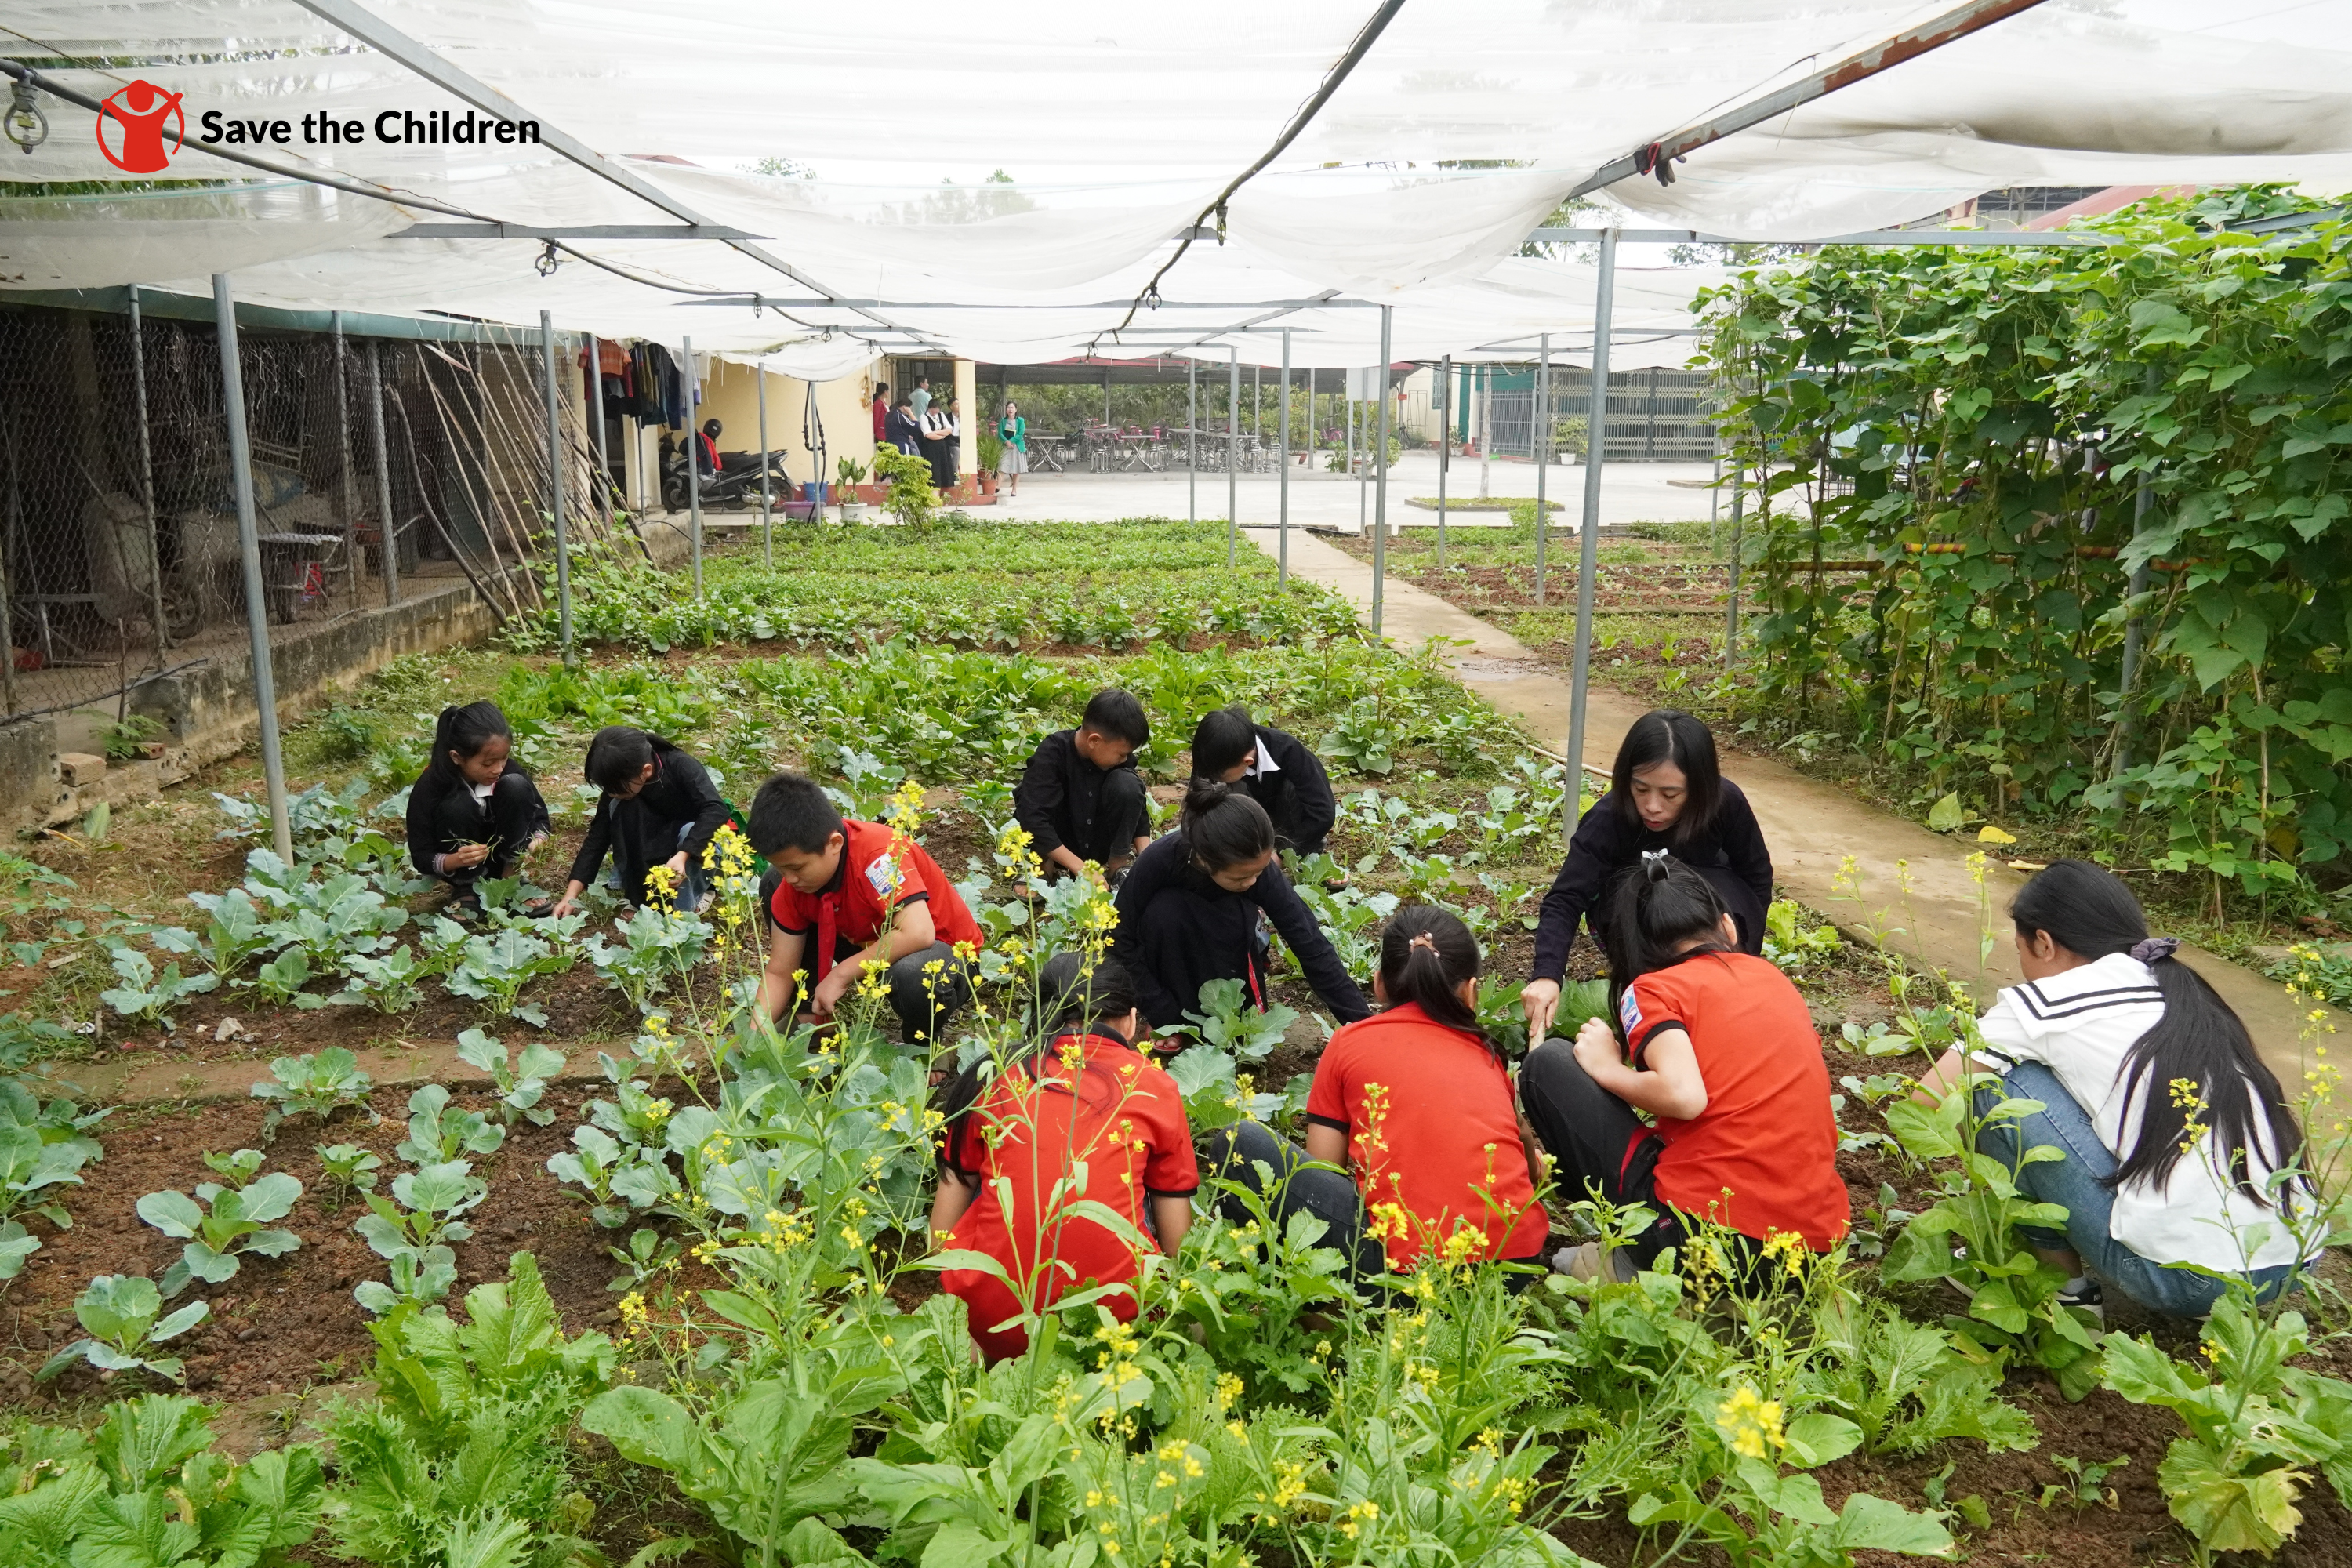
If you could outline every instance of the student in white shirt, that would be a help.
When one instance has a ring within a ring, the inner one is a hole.
[[[2043,1111],[1980,1128],[1977,1149],[2012,1166],[2027,1196],[2068,1209],[2064,1236],[2030,1229],[2023,1238],[2042,1260],[2070,1275],[2064,1300],[2097,1307],[2101,1279],[2151,1310],[2190,1319],[2208,1313],[2237,1276],[2265,1300],[2291,1286],[2305,1259],[2280,1209],[2311,1217],[2312,1194],[2300,1178],[2274,1184],[2270,1177],[2298,1156],[2303,1139],[2274,1076],[2258,1057],[2242,1022],[2200,974],[2174,955],[2177,940],[2149,937],[2141,906],[2119,879],[2089,862],[2060,859],[2032,877],[2011,906],[2024,984],[2003,989],[1979,1025],[1982,1044],[1972,1063],[1949,1050],[1922,1085],[1941,1091],[1969,1071],[1999,1073],[2001,1089],[1978,1089],[1979,1111],[2005,1098],[2042,1101]],[[2023,1149],[2056,1148],[2063,1160],[2020,1164]]]

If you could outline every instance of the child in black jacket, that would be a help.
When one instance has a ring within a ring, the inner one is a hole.
[[[1242,979],[1254,1006],[1265,1006],[1265,947],[1257,927],[1261,912],[1283,938],[1320,999],[1344,1023],[1370,1016],[1370,1008],[1310,912],[1276,864],[1274,828],[1264,809],[1253,798],[1222,783],[1195,777],[1190,784],[1178,830],[1153,842],[1138,858],[1117,893],[1118,921],[1111,950],[1129,973],[1141,1008],[1155,1027],[1182,1023],[1185,1012],[1197,1009],[1203,983],[1221,978]]]
[[[1015,816],[1051,875],[1079,872],[1088,860],[1108,871],[1122,868],[1149,844],[1151,828],[1145,787],[1131,760],[1135,751],[1150,742],[1150,724],[1140,701],[1126,691],[1106,688],[1090,698],[1077,728],[1047,735],[1032,756],[1015,793]]]
[[[431,760],[411,787],[405,818],[410,856],[418,874],[447,882],[453,890],[453,904],[477,906],[476,886],[481,879],[514,876],[529,852],[550,836],[549,808],[527,769],[512,756],[512,731],[499,707],[490,701],[444,708],[436,723]]]
[[[555,913],[569,914],[610,853],[622,896],[635,905],[647,902],[646,873],[656,865],[666,865],[671,873],[670,896],[676,909],[688,913],[698,909],[709,882],[703,853],[728,816],[728,808],[704,765],[667,740],[634,728],[613,726],[598,731],[588,748],[584,771],[587,781],[604,791]]]
[[[1272,821],[1279,847],[1306,857],[1324,852],[1337,816],[1337,802],[1325,767],[1307,746],[1286,731],[1255,724],[1248,710],[1238,704],[1207,713],[1198,723],[1192,742],[1192,773],[1234,785],[1263,805]]]

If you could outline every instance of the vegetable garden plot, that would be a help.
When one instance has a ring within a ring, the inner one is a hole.
[[[2306,1446],[2286,1456],[2215,1431],[2195,1489],[2158,1479],[2183,1420],[2098,1386],[2071,1404],[2053,1375],[2084,1376],[2075,1330],[2037,1274],[2013,1281],[2022,1320],[1969,1310],[1943,1281],[1985,1278],[1906,1238],[1912,1215],[2013,1201],[1948,1158],[1949,1128],[1885,1111],[1961,1025],[1916,976],[1899,1004],[1880,971],[1791,904],[1773,906],[1770,952],[1847,1031],[1831,1043],[1857,1234],[1847,1254],[1748,1298],[1705,1262],[1603,1287],[1546,1279],[1514,1299],[1495,1269],[1433,1266],[1390,1312],[1349,1309],[1314,1234],[1204,1217],[1125,1328],[1078,1307],[1034,1317],[1031,1356],[985,1372],[970,1361],[961,1308],[919,1260],[929,1164],[926,1060],[882,1039],[869,1001],[831,1038],[745,1027],[743,982],[760,958],[743,873],[720,849],[721,907],[569,932],[499,911],[449,936],[406,885],[376,807],[415,761],[401,746],[443,701],[488,689],[509,704],[570,838],[581,816],[562,783],[599,722],[672,723],[740,789],[778,760],[807,761],[862,816],[891,815],[965,882],[997,956],[962,1049],[1010,1050],[1036,955],[1099,932],[1106,894],[1072,881],[1034,907],[1007,895],[1027,852],[1003,827],[1011,769],[1102,683],[1143,695],[1168,773],[1202,708],[1241,697],[1330,756],[1343,806],[1330,863],[1298,868],[1317,918],[1360,975],[1381,916],[1411,896],[1464,908],[1495,957],[1481,1014],[1503,1026],[1566,812],[1559,776],[1434,664],[1338,639],[1311,647],[1088,659],[973,653],[903,641],[828,658],[590,659],[580,671],[507,655],[411,660],[292,739],[299,763],[339,772],[300,801],[298,868],[250,857],[260,826],[248,802],[181,807],[207,825],[114,879],[145,880],[136,931],[116,912],[102,847],[51,846],[82,887],[22,880],[7,934],[68,963],[25,975],[46,1004],[133,988],[105,954],[109,935],[156,966],[128,1000],[192,1027],[231,1013],[267,1037],[243,1072],[264,1094],[184,1113],[153,1107],[72,1131],[88,1107],[34,1109],[53,1146],[86,1135],[106,1156],[48,1185],[77,1227],[23,1220],[38,1248],[0,1299],[19,1314],[9,1392],[78,1340],[181,1370],[209,1399],[357,1378],[316,1488],[184,1455],[141,1477],[110,1477],[70,1436],[17,1430],[5,1458],[77,1541],[106,1528],[94,1499],[183,1492],[324,1556],[403,1563],[664,1558],[721,1563],[1571,1563],[1570,1547],[1613,1564],[1711,1547],[1738,1561],[1842,1563],[1868,1549],[1974,1554],[2064,1548],[2086,1568],[2145,1561],[2136,1544],[2207,1495],[2251,1500],[2201,1532],[2302,1513],[2279,1561],[2328,1562],[2352,1541],[2319,1446],[2335,1405],[2333,1346],[2242,1383]],[[245,1189],[279,1173],[301,1187],[290,1208],[249,1230],[289,1231],[291,1250],[235,1253],[238,1273],[154,1303],[90,1288],[98,1273],[163,1278],[191,1243],[141,1216],[142,1199],[209,1181]],[[1313,1048],[1208,994],[1177,1075],[1196,1128],[1254,1115],[1292,1127]],[[427,1026],[493,1071],[491,1089],[360,1086],[319,1029],[423,1034]],[[98,1373],[79,1351],[38,1389],[49,1423],[181,1419],[126,1395],[174,1388],[167,1373]],[[147,1004],[173,962],[185,984],[231,955],[215,987]],[[2156,1342],[2184,1381],[2201,1358],[2177,1332]],[[23,1549],[16,1509],[0,1504],[0,1559]],[[2174,1396],[2147,1358],[2129,1394]],[[157,886],[180,864],[207,906]],[[2332,1329],[2342,1303],[2322,1292],[2302,1308]],[[570,973],[531,975],[531,940]],[[24,1055],[72,1044],[19,1030]],[[2254,1347],[2293,1347],[2284,1321]],[[404,945],[426,973],[390,973]]]
[[[754,531],[709,563],[703,597],[681,600],[673,579],[609,551],[592,554],[574,564],[575,627],[582,639],[655,651],[729,644],[848,645],[897,637],[975,647],[1003,648],[1291,645],[1352,633],[1357,617],[1339,598],[1308,584],[1276,585],[1275,565],[1254,549],[1233,552],[1225,526],[1168,521],[1108,524],[993,524],[965,520],[908,529],[779,525],[773,545],[782,570],[766,567],[767,543]],[[552,613],[541,618],[541,636],[553,637]]]

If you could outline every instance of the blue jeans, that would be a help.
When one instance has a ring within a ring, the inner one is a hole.
[[[2191,1270],[2149,1261],[2114,1237],[2109,1231],[2115,1194],[2105,1183],[2112,1179],[2119,1163],[2100,1139],[2092,1120],[2050,1068],[2041,1063],[2021,1063],[2003,1075],[2000,1093],[1985,1087],[1976,1091],[1976,1110],[1981,1117],[2003,1098],[2039,1100],[2045,1109],[2021,1119],[1983,1125],[1975,1141],[1979,1152],[2016,1168],[2023,1148],[2055,1148],[2064,1158],[2018,1168],[2018,1186],[2034,1201],[2063,1205],[2070,1215],[2063,1237],[2034,1227],[2020,1227],[2027,1245],[2041,1250],[2072,1249],[2105,1282],[2148,1310],[2181,1319],[2207,1316],[2229,1289],[2225,1282]],[[2291,1264],[2257,1269],[2248,1276],[2259,1300],[2269,1300],[2286,1288],[2296,1270]]]

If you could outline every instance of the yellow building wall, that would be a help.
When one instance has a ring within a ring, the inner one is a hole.
[[[876,366],[858,373],[815,384],[813,411],[810,382],[766,372],[767,433],[769,448],[782,454],[795,485],[818,479],[832,479],[834,465],[845,455],[866,463],[873,447],[868,400]],[[698,352],[696,367],[702,378],[698,420],[718,417],[724,427],[718,443],[723,451],[760,450],[759,385],[761,371]],[[820,437],[826,454],[824,473],[819,473],[811,450],[810,437]]]

